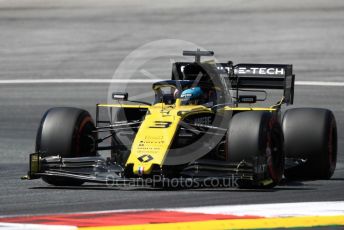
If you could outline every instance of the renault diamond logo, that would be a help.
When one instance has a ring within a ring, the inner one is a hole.
[[[137,158],[140,162],[142,162],[146,163],[152,160],[154,158],[152,156],[148,154],[145,154]]]

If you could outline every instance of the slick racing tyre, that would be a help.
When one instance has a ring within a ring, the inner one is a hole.
[[[285,141],[285,149],[287,160],[294,160],[297,165],[285,169],[285,177],[289,179],[330,179],[334,172],[336,167],[337,155],[337,130],[335,118],[332,112],[326,109],[312,108],[296,108],[287,110],[283,118],[282,124]]]
[[[37,132],[36,143],[36,152],[40,152],[45,157],[58,155],[65,158],[73,157],[96,156],[95,142],[97,139],[97,134],[93,132],[96,128],[90,114],[86,111],[78,108],[60,107],[50,109],[44,114]],[[43,180],[50,184],[59,186],[70,185],[81,185],[83,182],[73,179],[64,179],[57,177],[42,177]]]
[[[246,188],[268,188],[273,187],[278,184],[282,177],[284,168],[283,133],[279,122],[276,116],[269,112],[253,111],[243,112],[234,115],[230,123],[227,138],[227,146],[228,158],[230,162],[238,164],[238,170],[240,170],[240,164],[245,162],[249,165],[252,165],[254,173],[254,181],[247,181],[243,180],[239,183],[239,187]]]

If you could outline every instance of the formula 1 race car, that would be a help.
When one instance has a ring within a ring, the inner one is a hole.
[[[283,108],[294,103],[294,76],[291,65],[273,64],[244,64],[201,62],[201,56],[213,56],[213,51],[184,51],[183,55],[196,57],[194,62],[173,62],[171,80],[155,82],[152,87],[156,97],[153,103],[130,101],[127,92],[113,92],[112,99],[117,103],[109,104],[97,104],[95,122],[87,111],[76,108],[63,107],[51,108],[44,114],[37,132],[35,153],[30,154],[30,170],[25,179],[41,178],[47,183],[58,186],[80,185],[86,182],[125,185],[140,181],[148,182],[144,185],[166,185],[172,178],[179,183],[203,183],[210,180],[236,181],[232,185],[247,188],[264,188],[276,186],[284,175],[288,179],[330,179],[336,167],[337,149],[337,131],[335,118],[331,110],[316,108]],[[266,107],[254,107],[257,103],[267,100],[267,95],[278,90],[283,93],[278,102]],[[99,151],[111,151],[111,156],[106,159],[100,156]],[[105,109],[108,115],[106,120],[100,116]]]

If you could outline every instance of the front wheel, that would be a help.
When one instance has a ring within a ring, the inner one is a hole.
[[[95,127],[94,123],[90,115],[87,111],[77,108],[63,107],[51,108],[46,112],[41,120],[37,133],[36,142],[36,152],[40,152],[44,157],[51,156],[56,156],[58,155],[65,158],[73,157],[94,156],[96,155],[96,145],[97,135],[94,131]],[[80,185],[84,182],[73,179],[62,179],[58,177],[43,177],[41,178],[48,183],[56,186],[73,185]]]

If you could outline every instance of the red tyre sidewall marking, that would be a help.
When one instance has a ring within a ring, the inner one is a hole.
[[[79,155],[83,153],[80,152],[80,148],[81,134],[85,126],[88,122],[92,122],[92,118],[90,117],[86,117],[88,118],[84,119],[80,125],[79,129],[78,129],[75,141],[76,141],[76,155]]]
[[[279,176],[277,171],[276,173],[276,171],[273,164],[272,155],[271,143],[272,143],[271,139],[272,131],[273,126],[277,120],[276,119],[275,117],[272,117],[269,122],[269,128],[267,138],[267,148],[271,149],[270,150],[270,154],[267,154],[267,160],[269,173],[271,177],[274,182],[278,182],[280,179],[280,174]]]

